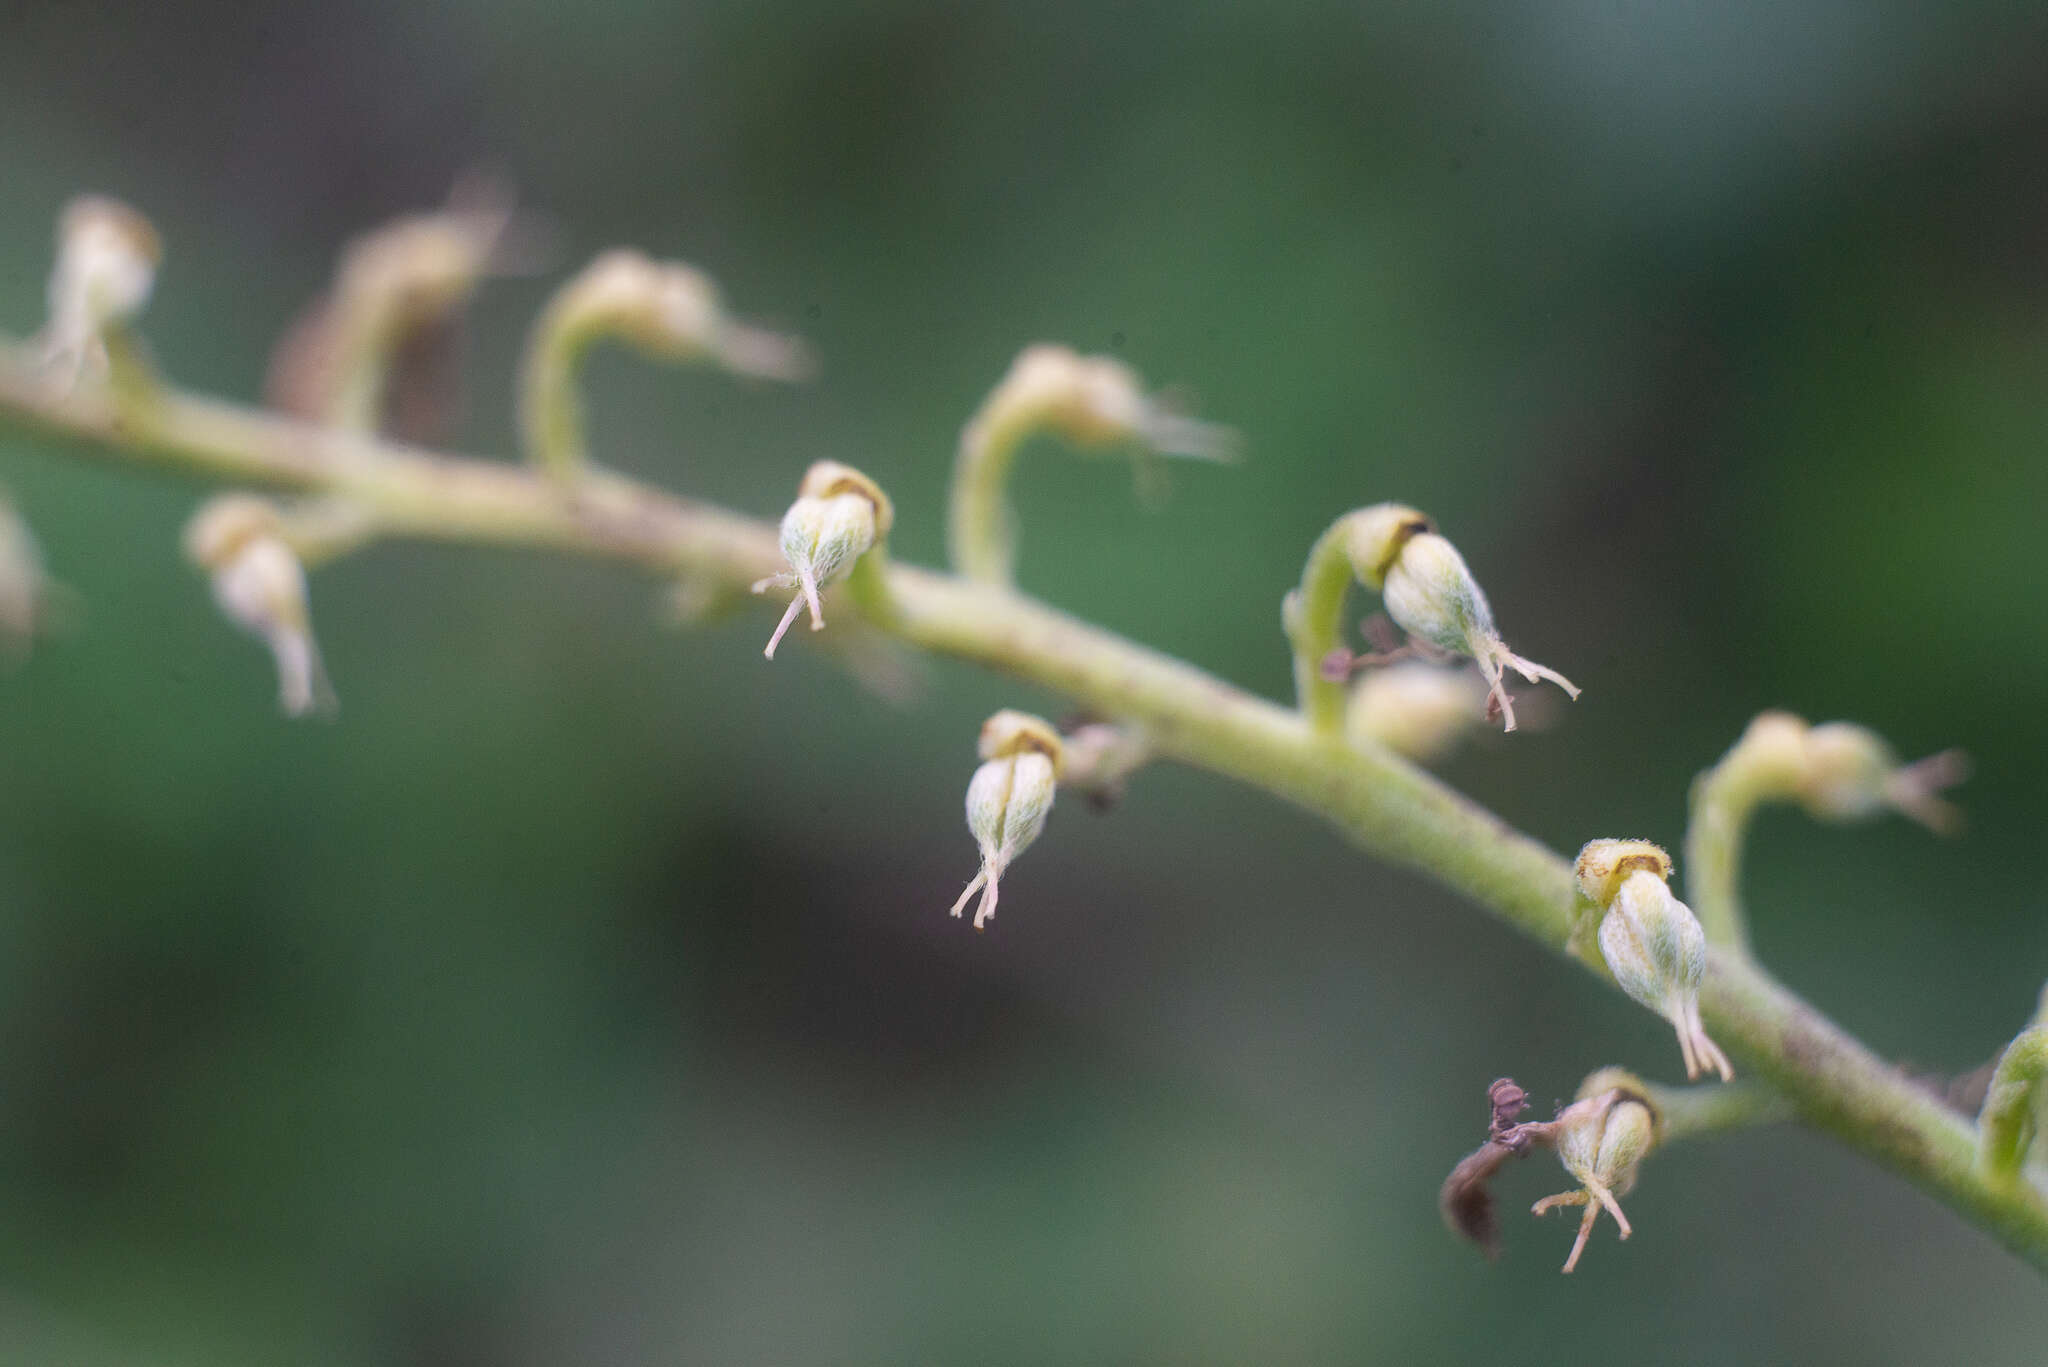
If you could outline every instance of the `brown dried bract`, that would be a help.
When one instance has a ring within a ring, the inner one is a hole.
[[[1491,1110],[1486,1143],[1459,1162],[1442,1186],[1438,1203],[1451,1230],[1476,1244],[1490,1260],[1500,1252],[1500,1227],[1489,1183],[1509,1160],[1526,1154],[1532,1145],[1550,1146],[1554,1141],[1555,1122],[1517,1123],[1518,1117],[1529,1107],[1528,1093],[1510,1078],[1500,1078],[1487,1090]]]

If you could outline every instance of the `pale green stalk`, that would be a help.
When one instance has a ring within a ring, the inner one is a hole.
[[[2048,1075],[2048,1025],[2037,1024],[2020,1033],[2004,1051],[1995,1069],[1979,1118],[1981,1165],[1993,1181],[2015,1183],[2020,1179],[2028,1150],[2036,1136],[2041,1084]]]
[[[547,304],[536,323],[525,354],[519,394],[521,426],[528,458],[536,467],[565,482],[576,477],[588,466],[580,377],[583,361],[599,330],[597,326],[571,318],[574,301],[563,291]]]
[[[1293,651],[1297,699],[1313,730],[1328,736],[1342,733],[1347,695],[1344,685],[1323,677],[1322,664],[1340,642],[1346,596],[1356,573],[1348,551],[1351,518],[1340,518],[1312,545],[1299,589],[1287,597],[1283,608],[1284,626]]]
[[[1695,785],[1684,847],[1686,888],[1689,902],[1710,942],[1748,954],[1749,940],[1739,890],[1743,845],[1750,819],[1767,794],[1742,770],[1723,764],[1702,774]]]
[[[1564,859],[1383,748],[1335,743],[1296,711],[1257,698],[1180,661],[1088,625],[1012,591],[904,565],[875,566],[887,603],[871,624],[913,645],[982,664],[1072,698],[1105,715],[1143,725],[1158,754],[1239,779],[1325,818],[1356,844],[1384,859],[1424,872],[1553,950],[1566,954],[1577,895],[1572,869]],[[667,575],[684,573],[736,591],[782,568],[775,526],[599,473],[573,491],[521,466],[422,452],[166,390],[144,415],[121,416],[101,393],[54,394],[25,349],[0,345],[0,421],[89,453],[214,480],[347,495],[371,508],[383,533],[455,542],[526,546],[620,561]],[[1798,1118],[1895,1171],[1988,1231],[2037,1268],[2048,1272],[2048,1200],[2026,1176],[1997,1179],[1978,1163],[1978,1131],[1740,955],[1711,949],[1702,995],[1703,1014],[1716,1036],[1787,1100]]]

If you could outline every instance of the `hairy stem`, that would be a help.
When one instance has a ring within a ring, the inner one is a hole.
[[[1312,545],[1299,589],[1288,596],[1283,608],[1284,625],[1293,653],[1298,702],[1311,728],[1325,736],[1342,732],[1347,694],[1344,685],[1326,678],[1322,672],[1324,661],[1340,643],[1345,599],[1355,573],[1348,550],[1352,519],[1349,514],[1339,519]]]
[[[1643,1088],[1661,1117],[1660,1145],[1714,1136],[1719,1134],[1792,1120],[1796,1113],[1787,1098],[1769,1086],[1747,1079],[1730,1084],[1706,1084],[1695,1086],[1665,1086],[1647,1083]]]
[[[1031,434],[1030,416],[983,410],[965,428],[960,437],[949,494],[947,538],[949,556],[955,570],[964,577],[989,585],[1008,585],[1012,580],[1015,552],[1015,533],[1005,491],[1018,450]]]
[[[579,378],[582,362],[595,335],[592,329],[575,325],[568,315],[571,301],[564,292],[549,302],[536,322],[523,360],[520,390],[521,430],[528,459],[534,466],[561,480],[571,479],[587,467],[587,456]]]
[[[1691,814],[1685,837],[1685,874],[1687,895],[1709,941],[1746,955],[1750,950],[1747,925],[1739,890],[1743,845],[1749,823],[1758,805],[1771,795],[1755,780],[1756,776],[1734,761],[1734,755],[1699,776],[1693,788]]]
[[[870,625],[918,647],[969,660],[1072,697],[1110,718],[1141,724],[1157,754],[1238,779],[1325,818],[1366,851],[1434,878],[1556,952],[1567,953],[1577,891],[1570,863],[1420,770],[1380,748],[1341,743],[1296,712],[1250,695],[1191,666],[1083,623],[1010,590],[903,565],[877,565],[860,601],[887,604]],[[604,558],[737,591],[782,567],[774,526],[600,473],[572,487],[513,465],[424,453],[167,390],[142,411],[120,410],[101,392],[55,393],[23,347],[0,345],[0,422],[86,452],[218,481],[344,495],[371,511],[384,535],[519,546]],[[1710,950],[1701,1006],[1715,1033],[1788,1101],[1797,1116],[1910,1180],[1990,1232],[2035,1267],[2048,1272],[2048,1199],[2023,1175],[2000,1181],[1977,1163],[1978,1132],[1739,954]]]

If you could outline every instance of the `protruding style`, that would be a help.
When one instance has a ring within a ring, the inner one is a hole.
[[[1040,344],[1025,348],[961,433],[950,498],[948,541],[953,566],[959,573],[982,582],[1007,583],[1012,576],[1016,536],[1006,497],[1007,480],[1017,452],[1033,434],[1052,432],[1082,450],[1223,461],[1235,459],[1240,443],[1231,429],[1191,419],[1144,390],[1137,374],[1122,362],[1108,356],[1083,356],[1064,346]]]
[[[1705,935],[1690,909],[1672,894],[1667,884],[1673,867],[1665,850],[1648,841],[1604,839],[1589,842],[1578,855],[1576,874],[1581,893],[1603,912],[1597,931],[1601,953],[1616,981],[1631,998],[1664,1016],[1675,1027],[1688,1079],[1712,1070],[1725,1081],[1733,1079],[1732,1065],[1703,1028],[1698,998],[1705,967]]]
[[[824,629],[820,590],[852,573],[857,562],[885,540],[893,521],[893,505],[877,484],[860,471],[836,462],[822,461],[810,466],[800,486],[799,495],[781,521],[780,546],[791,570],[757,581],[751,588],[756,595],[772,588],[795,589],[794,596],[763,652],[769,660],[800,610],[808,606],[813,631]]]
[[[592,344],[613,337],[653,359],[679,364],[708,363],[734,374],[781,381],[807,380],[816,370],[812,354],[803,340],[744,324],[727,313],[715,284],[699,271],[679,263],[656,260],[637,250],[615,249],[603,253],[557,291],[536,322],[528,342],[522,378],[521,424],[529,461],[565,479],[586,468],[587,452],[579,384],[582,362]]]
[[[79,197],[68,203],[59,218],[56,261],[48,285],[49,318],[43,338],[44,358],[62,386],[72,388],[86,373],[105,378],[113,362],[110,346],[114,333],[139,315],[148,301],[162,256],[162,242],[154,226],[139,212],[116,199],[96,195]]]
[[[1575,699],[1580,691],[1560,673],[1509,651],[1495,626],[1490,605],[1459,552],[1422,512],[1391,502],[1357,510],[1337,520],[1312,549],[1301,585],[1284,604],[1283,620],[1295,652],[1298,691],[1312,724],[1327,733],[1341,730],[1345,700],[1340,683],[1325,676],[1325,662],[1340,645],[1345,594],[1352,579],[1381,594],[1388,616],[1414,639],[1440,652],[1473,658],[1486,682],[1488,716],[1497,711],[1507,732],[1517,729],[1512,700],[1504,684],[1509,669],[1531,682],[1551,681]]]
[[[1000,877],[1014,860],[1039,837],[1047,819],[1064,766],[1064,745],[1056,729],[1039,717],[1007,709],[992,716],[981,728],[978,750],[983,761],[968,786],[965,817],[979,848],[980,868],[951,909],[951,916],[961,917],[977,890],[981,895],[972,924],[981,931],[997,908]]]
[[[234,624],[265,642],[276,661],[281,709],[293,717],[332,711],[336,704],[310,623],[307,589],[302,562],[281,534],[282,521],[279,509],[269,501],[252,495],[232,494],[217,497],[202,508],[187,525],[184,540],[186,555],[209,574],[216,602]]]

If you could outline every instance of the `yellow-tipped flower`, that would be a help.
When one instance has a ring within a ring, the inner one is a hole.
[[[893,521],[893,505],[877,484],[860,471],[836,462],[822,461],[809,468],[800,486],[799,495],[781,521],[781,549],[792,570],[757,581],[751,588],[756,595],[777,587],[797,590],[763,653],[770,659],[801,608],[808,606],[813,632],[824,628],[819,591],[850,573],[856,561],[886,537]]]
[[[210,575],[214,596],[223,613],[239,627],[264,641],[273,655],[279,679],[280,706],[293,717],[334,708],[335,701],[311,627],[304,569],[297,555],[281,537],[278,510],[268,501],[249,495],[225,495],[210,502],[189,522],[185,535],[186,554]]]
[[[959,918],[978,889],[982,895],[972,924],[978,932],[996,912],[1000,877],[1012,861],[1039,837],[1051,809],[1064,760],[1064,748],[1058,732],[1043,719],[1009,709],[992,716],[981,729],[978,751],[983,761],[970,782],[966,800],[966,819],[980,851],[980,870],[950,910],[953,917]]]
[[[149,298],[162,253],[161,239],[147,218],[121,201],[101,196],[82,196],[69,202],[60,216],[57,241],[58,250],[48,289],[49,318],[43,344],[47,361],[71,385],[87,367],[104,374],[109,364],[105,330],[138,316]]]
[[[1633,1231],[1617,1199],[1633,1189],[1641,1161],[1656,1144],[1658,1120],[1648,1098],[1627,1089],[1611,1088],[1589,1094],[1582,1087],[1581,1096],[1554,1121],[1556,1148],[1560,1161],[1581,1188],[1544,1198],[1533,1205],[1534,1215],[1565,1207],[1586,1207],[1575,1241],[1562,1270],[1568,1274],[1576,1268],[1601,1209],[1610,1212],[1625,1240]],[[1600,1079],[1597,1073],[1589,1085]]]
[[[1560,673],[1510,652],[1496,629],[1488,601],[1455,546],[1437,533],[1427,517],[1406,505],[1381,504],[1353,513],[1347,551],[1358,580],[1381,593],[1388,615],[1409,634],[1446,652],[1473,657],[1486,680],[1490,705],[1499,709],[1507,732],[1516,729],[1512,701],[1504,686],[1504,672],[1510,668],[1531,683],[1549,679],[1575,699],[1580,691]]]
[[[1726,1056],[1705,1032],[1697,1000],[1705,966],[1705,935],[1695,915],[1668,888],[1673,865],[1664,850],[1648,841],[1607,839],[1588,842],[1579,855],[1575,871],[1582,893],[1604,912],[1597,933],[1602,954],[1618,984],[1633,999],[1664,1016],[1674,1026],[1689,1079],[1708,1069],[1731,1081],[1734,1072]]]

